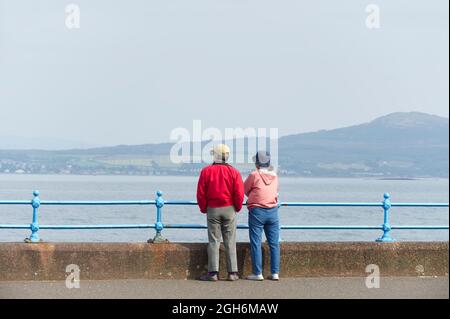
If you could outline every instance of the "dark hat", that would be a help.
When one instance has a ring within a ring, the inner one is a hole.
[[[264,167],[269,167],[270,165],[270,153],[267,151],[258,151],[254,157],[253,156],[253,160],[257,166]]]

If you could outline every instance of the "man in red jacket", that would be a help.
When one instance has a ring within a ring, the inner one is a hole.
[[[219,269],[219,252],[221,236],[223,239],[227,262],[228,280],[234,281],[239,279],[236,252],[236,212],[240,211],[242,207],[244,196],[244,192],[243,181],[239,171],[227,163],[230,153],[230,149],[225,144],[219,144],[213,148],[212,153],[214,160],[213,164],[204,168],[201,172],[197,188],[197,199],[199,208],[202,213],[207,214],[208,234],[209,243],[208,248],[208,273],[200,278],[200,280],[209,281],[217,281]]]

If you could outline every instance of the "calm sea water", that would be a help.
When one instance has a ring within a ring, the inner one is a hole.
[[[166,200],[194,200],[197,177],[179,177],[157,176],[141,177],[125,176],[0,175],[0,200],[31,199],[32,189],[40,189],[42,200],[131,200],[154,199],[156,190],[162,190]],[[280,196],[282,201],[333,201],[380,202],[384,192],[391,192],[392,202],[449,202],[449,179],[393,180],[326,178],[292,178],[282,177],[280,181]],[[40,209],[39,222],[43,224],[104,224],[127,223],[153,223],[155,219],[155,210],[154,206],[86,207],[51,207],[45,206]],[[281,224],[288,225],[380,225],[384,219],[381,208],[292,207],[280,209]],[[135,230],[40,230],[40,236],[46,241],[56,241],[143,242],[154,235],[154,230],[143,229]],[[391,213],[391,225],[448,225],[449,213],[447,208],[392,208]],[[372,241],[381,235],[381,231],[331,231],[301,230],[297,231],[282,231],[282,239],[289,241],[350,241],[355,240]],[[166,206],[163,212],[163,220],[167,223],[205,223],[205,217],[196,207]],[[31,206],[0,206],[0,224],[29,224],[31,220]],[[416,231],[396,230],[391,233],[397,240],[448,240],[448,231]],[[167,230],[162,233],[171,241],[189,241],[206,242],[206,230]],[[16,242],[21,241],[30,234],[28,230],[0,230],[0,241]],[[245,208],[238,216],[239,224],[246,224],[248,214]],[[247,230],[238,230],[238,241],[248,241]]]

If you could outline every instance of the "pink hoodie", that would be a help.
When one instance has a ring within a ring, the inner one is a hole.
[[[255,207],[267,208],[271,208],[278,205],[278,178],[275,172],[270,170],[264,169],[259,169],[252,172],[247,178],[244,183],[244,188],[245,194],[248,198],[247,203],[248,210]]]

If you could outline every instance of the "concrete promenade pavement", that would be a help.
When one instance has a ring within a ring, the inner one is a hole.
[[[354,299],[365,298],[449,298],[449,277],[385,277],[380,279],[380,288],[374,288],[368,289],[365,284],[366,277],[354,277],[283,278],[280,282],[265,281],[261,282],[253,282],[245,280],[234,282],[221,281],[217,282],[202,282],[194,280],[114,280],[92,281],[80,281],[80,288],[67,289],[64,281],[6,281],[0,282],[0,298],[64,298],[74,299],[81,298],[89,299],[96,298],[131,298],[136,299],[147,298],[151,299],[164,298],[183,299],[222,298],[239,299],[296,298],[349,298]]]

